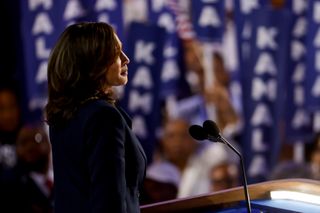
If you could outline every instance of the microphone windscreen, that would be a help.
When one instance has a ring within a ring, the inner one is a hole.
[[[203,128],[205,131],[207,133],[215,137],[218,137],[220,135],[220,131],[219,128],[215,122],[210,120],[206,120],[203,124]]]
[[[189,133],[194,139],[199,140],[203,140],[207,139],[207,134],[203,128],[204,127],[202,127],[198,125],[193,125],[189,127]]]

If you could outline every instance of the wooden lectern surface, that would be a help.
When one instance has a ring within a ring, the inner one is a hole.
[[[141,206],[141,213],[156,213],[185,212],[189,212],[190,210],[194,210],[191,212],[198,212],[195,210],[218,206],[222,207],[227,206],[233,203],[245,200],[244,190],[242,186],[234,188],[217,192],[215,192],[198,196],[179,199],[172,200]],[[281,180],[271,181],[254,184],[248,186],[249,195],[251,200],[264,199],[270,199],[270,191],[279,190],[286,190],[291,191],[302,192],[316,195],[320,195],[320,182],[318,181],[306,179],[285,179]]]

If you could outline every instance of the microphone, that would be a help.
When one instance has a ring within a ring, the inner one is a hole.
[[[249,194],[248,189],[247,182],[244,165],[243,158],[240,152],[227,141],[220,133],[220,131],[217,125],[214,121],[208,120],[206,120],[203,124],[203,131],[209,136],[205,139],[209,139],[210,141],[217,142],[217,141],[220,142],[224,143],[230,148],[239,156],[242,170],[243,182],[243,184],[245,195],[247,207],[247,211],[250,213],[251,213],[251,207]],[[217,140],[215,141],[213,140],[212,139],[213,138]]]
[[[209,134],[217,138],[221,136],[220,134],[220,130],[216,123],[210,120],[206,120],[203,124],[203,129]]]
[[[209,132],[205,130],[202,126],[198,125],[193,125],[189,127],[189,133],[194,139],[199,140],[207,140],[205,139],[215,142],[220,142],[225,143],[221,141],[220,141],[216,138],[210,134],[207,133]]]
[[[205,132],[204,128],[199,125],[193,125],[189,127],[189,133],[194,139],[199,140],[203,140],[208,139],[208,135],[206,131]]]

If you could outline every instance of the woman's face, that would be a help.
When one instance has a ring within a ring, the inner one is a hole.
[[[124,85],[127,83],[128,79],[128,69],[127,65],[130,61],[129,59],[122,50],[122,45],[118,37],[115,34],[116,39],[119,44],[121,53],[117,56],[115,61],[109,68],[106,73],[106,83],[107,89],[111,88],[113,86],[117,86]]]

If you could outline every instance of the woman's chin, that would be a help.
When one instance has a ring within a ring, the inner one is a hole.
[[[122,75],[120,82],[119,80],[119,84],[116,86],[126,85],[128,81],[128,78],[123,76]]]

